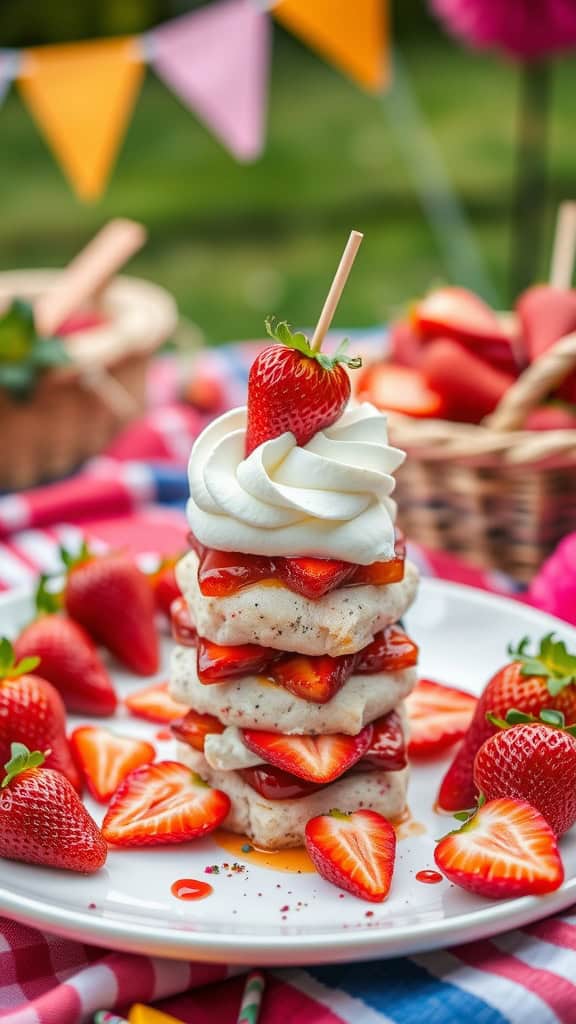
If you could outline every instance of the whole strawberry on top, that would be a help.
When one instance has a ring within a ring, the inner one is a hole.
[[[61,556],[68,571],[64,594],[64,605],[69,616],[86,629],[93,639],[107,648],[127,667],[137,674],[152,675],[159,669],[158,636],[155,621],[155,605],[153,593],[147,578],[130,556],[117,553],[94,555],[84,544],[78,555],[74,557],[62,549]]]
[[[358,369],[362,360],[347,355],[348,342],[344,340],[333,357],[313,349],[309,339],[302,332],[292,332],[287,323],[268,318],[266,322],[267,333],[278,343],[268,346],[258,354],[250,370],[248,385],[246,456],[263,443],[289,431],[293,433],[299,446],[304,446],[319,431],[332,425],[344,411],[351,394],[350,382],[345,366]]]
[[[91,638],[84,628],[70,618],[58,613],[59,601],[57,596],[49,592],[46,586],[46,577],[42,577],[36,595],[36,607],[39,614],[19,635],[14,644],[15,656],[20,659],[36,655],[40,660],[41,675],[58,690],[68,711],[83,714],[106,716],[112,715],[116,709],[117,699],[110,677]]]
[[[0,857],[85,873],[92,873],[102,868],[107,856],[107,846],[98,827],[88,813],[68,780],[59,772],[46,767],[44,754],[36,749],[33,753],[23,744],[12,743],[10,759],[5,766],[6,773],[0,791]]]
[[[516,710],[509,711],[506,720],[492,719],[499,731],[485,742],[476,755],[474,766],[474,783],[485,799],[490,800],[500,797],[512,797],[527,801],[541,813],[558,836],[564,833],[576,823],[576,726],[565,728],[564,714],[548,709],[541,711],[540,720]]]
[[[61,696],[51,684],[33,672],[39,664],[38,657],[28,657],[17,663],[11,643],[5,638],[0,640],[0,764],[9,759],[11,744],[15,742],[23,743],[31,749],[45,751],[47,767],[61,772],[76,789],[80,790],[80,779],[66,737],[66,718],[64,705]]]
[[[439,810],[458,811],[472,807],[475,803],[476,791],[473,775],[475,757],[482,744],[496,731],[496,726],[485,717],[489,714],[503,720],[511,708],[536,716],[546,708],[562,711],[569,726],[576,723],[576,656],[568,652],[563,641],[557,641],[551,633],[543,638],[536,653],[532,654],[528,651],[529,639],[525,638],[516,649],[510,647],[508,652],[513,659],[493,676],[479,700],[470,726],[442,782],[437,803]]]

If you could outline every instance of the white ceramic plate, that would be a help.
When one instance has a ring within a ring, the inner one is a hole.
[[[446,832],[452,820],[434,814],[432,806],[445,761],[414,768],[408,797],[413,819],[402,828],[391,895],[385,904],[370,904],[338,891],[314,873],[292,873],[251,863],[251,854],[230,854],[212,838],[171,848],[142,851],[111,851],[105,868],[97,876],[87,877],[0,860],[0,911],[16,919],[88,943],[170,957],[251,964],[298,964],[396,956],[478,939],[543,917],[576,902],[576,833],[561,840],[567,880],[560,890],[546,897],[494,902],[475,898],[444,881],[434,885],[417,882],[416,872],[433,866],[434,840]],[[469,588],[434,580],[423,580],[418,601],[405,619],[410,632],[421,646],[421,674],[479,693],[492,672],[505,661],[506,644],[528,634],[535,638],[552,630],[575,647],[576,630],[528,607]],[[11,634],[31,616],[28,598],[9,596],[0,601],[0,631]],[[119,731],[154,739],[160,758],[171,756],[171,742],[155,738],[160,728],[120,714],[114,724]],[[185,902],[171,895],[172,882],[184,878],[197,878],[212,883],[215,892],[203,901]],[[124,695],[146,683],[117,671],[118,690]],[[227,870],[222,864],[237,861],[244,870]],[[89,802],[90,811],[99,819],[103,809]],[[218,864],[220,873],[205,874],[205,867]],[[280,864],[283,854],[270,855],[272,865]]]

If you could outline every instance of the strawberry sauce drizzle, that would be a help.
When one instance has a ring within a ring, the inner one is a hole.
[[[209,884],[200,880],[186,878],[176,880],[171,886],[171,893],[177,898],[184,901],[200,900],[205,898],[213,893],[213,887]]]
[[[442,882],[443,876],[437,871],[427,869],[429,870],[421,870],[415,874],[416,881],[426,884],[436,884]]]

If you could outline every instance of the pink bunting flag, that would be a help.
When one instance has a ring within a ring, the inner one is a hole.
[[[239,161],[253,161],[261,152],[264,144],[270,47],[270,23],[268,15],[250,0],[220,0],[215,3],[166,23],[148,36],[150,62],[157,73],[185,104],[193,110]]]

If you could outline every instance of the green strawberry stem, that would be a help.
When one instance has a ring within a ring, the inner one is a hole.
[[[2,638],[0,641],[0,680],[4,678],[14,679],[34,670],[40,663],[40,657],[26,657],[16,664],[13,646],[7,638]]]
[[[359,368],[362,364],[361,358],[348,356],[347,351],[349,343],[348,339],[343,340],[334,355],[330,356],[318,351],[313,351],[309,339],[301,332],[294,332],[286,321],[278,321],[275,317],[271,316],[265,319],[266,332],[277,342],[300,352],[307,357],[314,359],[326,370],[331,370],[339,363],[344,363],[351,369]]]
[[[363,234],[357,231],[352,231],[350,235],[326,299],[311,342],[312,353],[318,353],[333,319],[336,310],[360,245],[363,239]]]
[[[560,729],[576,737],[576,725],[566,727],[565,716],[562,711],[554,709],[542,709],[538,717],[513,708],[508,710],[505,720],[499,717],[490,712],[486,713],[486,719],[493,725],[499,729],[507,729],[518,725],[527,724],[544,724],[550,727]]]
[[[565,643],[554,639],[554,632],[542,638],[537,654],[530,654],[527,649],[530,642],[528,637],[523,638],[517,647],[509,646],[508,652],[511,657],[522,664],[521,674],[525,676],[540,676],[546,679],[547,687],[551,696],[556,696],[567,686],[576,681],[576,656],[568,652]]]
[[[1,784],[1,788],[5,788],[20,774],[25,771],[39,767],[45,762],[45,754],[40,751],[31,752],[24,744],[15,742],[11,744],[11,755],[10,759],[4,766],[6,775]]]
[[[35,598],[36,611],[40,614],[53,614],[59,611],[62,606],[62,592],[56,592],[49,590],[47,584],[50,577],[45,574],[41,575]]]

